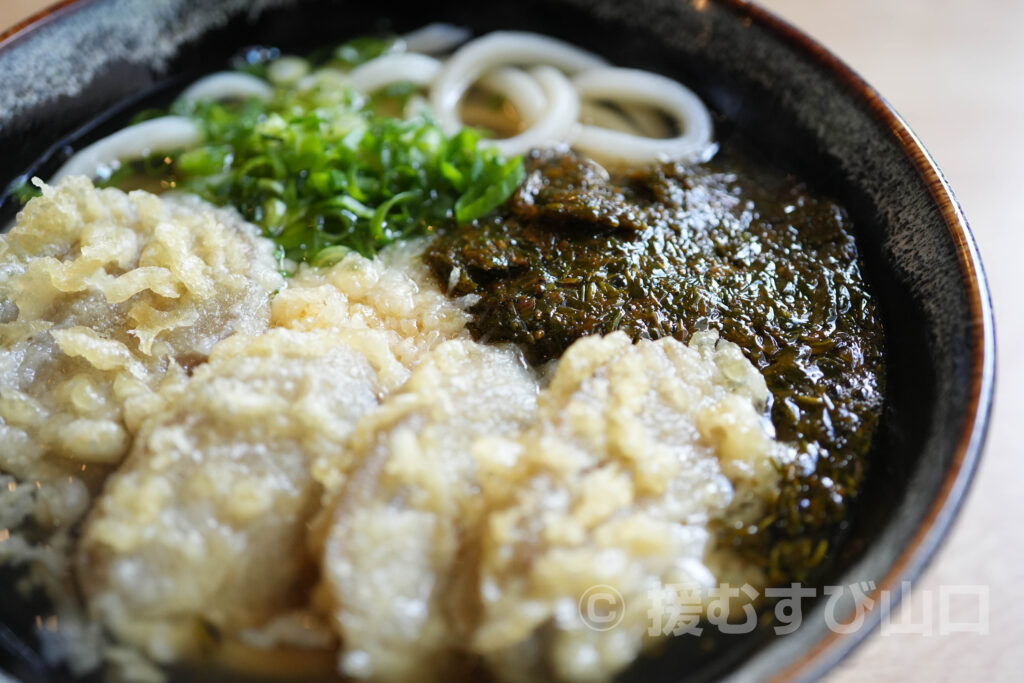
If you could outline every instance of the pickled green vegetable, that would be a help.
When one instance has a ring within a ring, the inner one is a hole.
[[[882,404],[884,339],[877,311],[862,273],[846,212],[832,202],[814,197],[800,184],[781,176],[759,183],[755,171],[726,153],[710,164],[695,169],[671,164],[609,177],[603,169],[570,155],[533,155],[526,180],[501,213],[472,225],[462,225],[441,234],[424,255],[440,283],[455,296],[477,294],[471,330],[478,339],[518,342],[536,364],[557,357],[580,336],[623,330],[637,340],[672,336],[685,341],[696,330],[712,328],[739,346],[765,377],[773,398],[771,417],[779,439],[797,446],[801,458],[784,472],[782,492],[759,527],[728,528],[726,541],[769,571],[772,580],[805,579],[820,564],[862,478],[865,458]]]

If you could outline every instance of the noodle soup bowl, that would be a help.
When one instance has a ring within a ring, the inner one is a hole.
[[[857,228],[857,241],[887,329],[887,396],[863,489],[810,597],[801,604],[798,629],[781,636],[769,610],[760,627],[738,637],[673,637],[622,673],[621,680],[649,681],[814,678],[833,666],[879,623],[883,594],[892,604],[938,550],[969,484],[984,440],[994,378],[994,324],[984,275],[966,220],[937,166],[905,123],[871,87],[809,37],[757,7],[738,0],[646,0],[629,4],[610,0],[528,0],[486,4],[457,1],[438,3],[247,0],[67,0],[0,37],[0,184],[32,173],[47,177],[77,148],[119,129],[140,109],[165,104],[191,80],[222,67],[248,45],[271,45],[296,53],[379,30],[403,32],[438,20],[464,26],[479,34],[501,29],[536,31],[572,42],[622,66],[651,70],[687,84],[711,107],[717,133],[746,140],[767,159],[806,179],[847,206]],[[34,625],[41,606],[16,595],[6,575],[0,601],[0,668],[25,681],[75,679],[66,670],[50,670],[40,652]],[[861,613],[856,610],[854,584],[877,608]],[[14,216],[16,205],[9,197],[0,208],[5,225]],[[825,587],[839,588],[838,599],[826,599]]]

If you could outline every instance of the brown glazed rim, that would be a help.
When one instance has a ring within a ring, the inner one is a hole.
[[[77,4],[86,4],[93,0],[61,0],[48,6],[0,33],[0,47],[5,47],[8,42],[21,37],[42,25],[59,14],[65,9]]]
[[[963,424],[953,460],[942,482],[939,492],[914,536],[868,597],[877,602],[882,590],[899,599],[902,582],[916,579],[939,549],[962,502],[979,460],[991,408],[995,368],[995,342],[994,323],[987,285],[978,250],[965,217],[950,187],[929,153],[902,118],[877,91],[846,64],[806,33],[769,11],[746,0],[713,0],[750,24],[754,23],[769,31],[832,73],[893,136],[927,185],[932,198],[942,214],[954,245],[969,299],[971,314],[970,403],[963,417]],[[871,609],[867,626],[847,636],[831,631],[795,661],[774,675],[773,682],[817,678],[845,657],[875,629],[881,618],[880,609]],[[36,29],[74,6],[88,4],[95,0],[61,0],[0,33],[0,48]]]

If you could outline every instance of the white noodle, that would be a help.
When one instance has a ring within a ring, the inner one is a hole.
[[[410,82],[420,86],[426,86],[433,82],[441,69],[441,64],[437,59],[423,54],[406,53],[385,55],[369,61],[353,69],[348,75],[348,84],[358,91],[369,94],[381,88],[400,82]]]
[[[405,119],[411,119],[425,113],[429,114],[430,110],[429,101],[424,97],[420,95],[412,95],[406,104],[402,112]]]
[[[664,111],[678,122],[682,133],[675,138],[659,139],[638,136],[592,126],[581,126],[572,144],[582,152],[600,160],[630,163],[644,163],[662,159],[702,159],[711,148],[712,125],[710,115],[699,98],[694,93],[677,82],[662,76],[644,71],[620,68],[600,68],[586,71],[573,78],[573,85],[581,98],[603,100],[615,102],[622,101],[642,103]]]
[[[534,78],[521,69],[513,67],[503,67],[489,72],[478,81],[479,85],[495,94],[502,95],[512,103],[520,119],[527,125],[536,122],[540,117],[547,107],[547,99],[542,88]]]
[[[431,94],[431,99],[438,122],[447,134],[455,134],[462,126],[458,110],[459,103],[465,92],[479,76],[500,66],[541,64],[553,66],[571,74],[605,65],[606,61],[589,52],[560,41],[541,35],[523,32],[494,32],[468,43],[455,52],[443,67],[434,84]]]
[[[441,54],[449,52],[466,41],[471,37],[471,32],[466,28],[446,23],[432,23],[404,35],[402,39],[408,51],[429,54]]]
[[[508,156],[526,153],[532,148],[558,144],[571,138],[579,117],[579,97],[568,80],[559,70],[549,66],[541,66],[531,70],[531,75],[543,89],[546,100],[546,108],[539,118],[523,132],[510,138],[488,141],[504,155]]]
[[[253,97],[263,100],[269,99],[273,92],[272,86],[265,81],[252,75],[236,72],[217,72],[197,81],[180,94],[178,99],[183,101],[241,99]]]
[[[295,89],[300,92],[310,91],[319,86],[325,86],[331,88],[343,88],[347,83],[347,77],[344,71],[331,67],[321,67],[297,81],[295,85]]]
[[[313,87],[326,80],[369,93],[396,82],[409,82],[429,89],[434,116],[446,133],[455,135],[464,125],[459,116],[459,104],[467,89],[479,79],[481,86],[510,100],[527,129],[513,137],[489,142],[506,155],[520,154],[538,146],[569,143],[587,155],[604,162],[644,163],[662,159],[700,159],[711,151],[712,122],[709,113],[696,95],[675,81],[647,71],[609,67],[602,58],[572,45],[538,34],[508,31],[491,33],[461,46],[446,63],[417,52],[384,55],[345,73],[327,67],[302,77],[309,64],[296,58],[284,58],[271,67],[277,83],[297,82],[298,89]],[[199,125],[185,117],[167,116],[123,129],[75,154],[57,173],[51,181],[73,174],[98,175],[126,160],[143,158],[154,151],[191,148],[203,139]],[[251,75],[222,71],[199,80],[180,94],[182,100],[247,98],[269,99],[274,91],[270,84]],[[467,39],[467,31],[447,24],[432,24],[405,36],[405,45],[411,50],[442,53]],[[660,111],[675,119],[682,133],[671,139]],[[416,97],[408,103],[407,116],[422,112],[425,100]],[[513,65],[538,65],[528,74]],[[597,102],[613,102],[622,112],[602,105]],[[581,111],[589,125],[579,123]],[[574,75],[571,83],[562,72]]]
[[[281,86],[291,85],[307,75],[310,71],[310,65],[307,60],[293,56],[283,56],[271,62],[267,69],[267,77],[273,84]]]
[[[177,116],[166,116],[130,126],[96,142],[75,154],[55,173],[49,182],[54,183],[68,175],[85,175],[93,179],[106,170],[116,168],[121,161],[145,158],[154,151],[183,149],[196,146],[202,139],[202,132],[199,126],[189,118]]]

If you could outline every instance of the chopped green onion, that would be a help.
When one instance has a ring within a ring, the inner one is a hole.
[[[455,204],[456,217],[457,223],[468,223],[480,218],[497,208],[512,194],[522,181],[525,175],[525,171],[521,159],[513,159],[500,166],[491,183],[483,186],[476,185],[458,199]]]
[[[319,251],[310,263],[315,267],[330,267],[341,261],[345,256],[352,252],[350,248],[340,245],[334,245],[325,248]]]
[[[369,256],[392,242],[419,237],[448,224],[473,222],[499,207],[525,177],[521,158],[505,159],[481,142],[481,132],[468,128],[449,138],[427,114],[409,120],[382,115],[373,108],[378,101],[347,89],[336,79],[324,78],[313,85],[280,84],[269,101],[174,103],[172,113],[193,117],[204,129],[205,144],[192,150],[160,155],[173,161],[162,172],[179,187],[220,205],[233,205],[280,247],[280,261],[307,261],[316,265],[331,265],[348,249]],[[349,67],[403,46],[394,40],[358,39],[337,47],[327,65]],[[391,94],[411,95],[410,88],[394,87]]]

